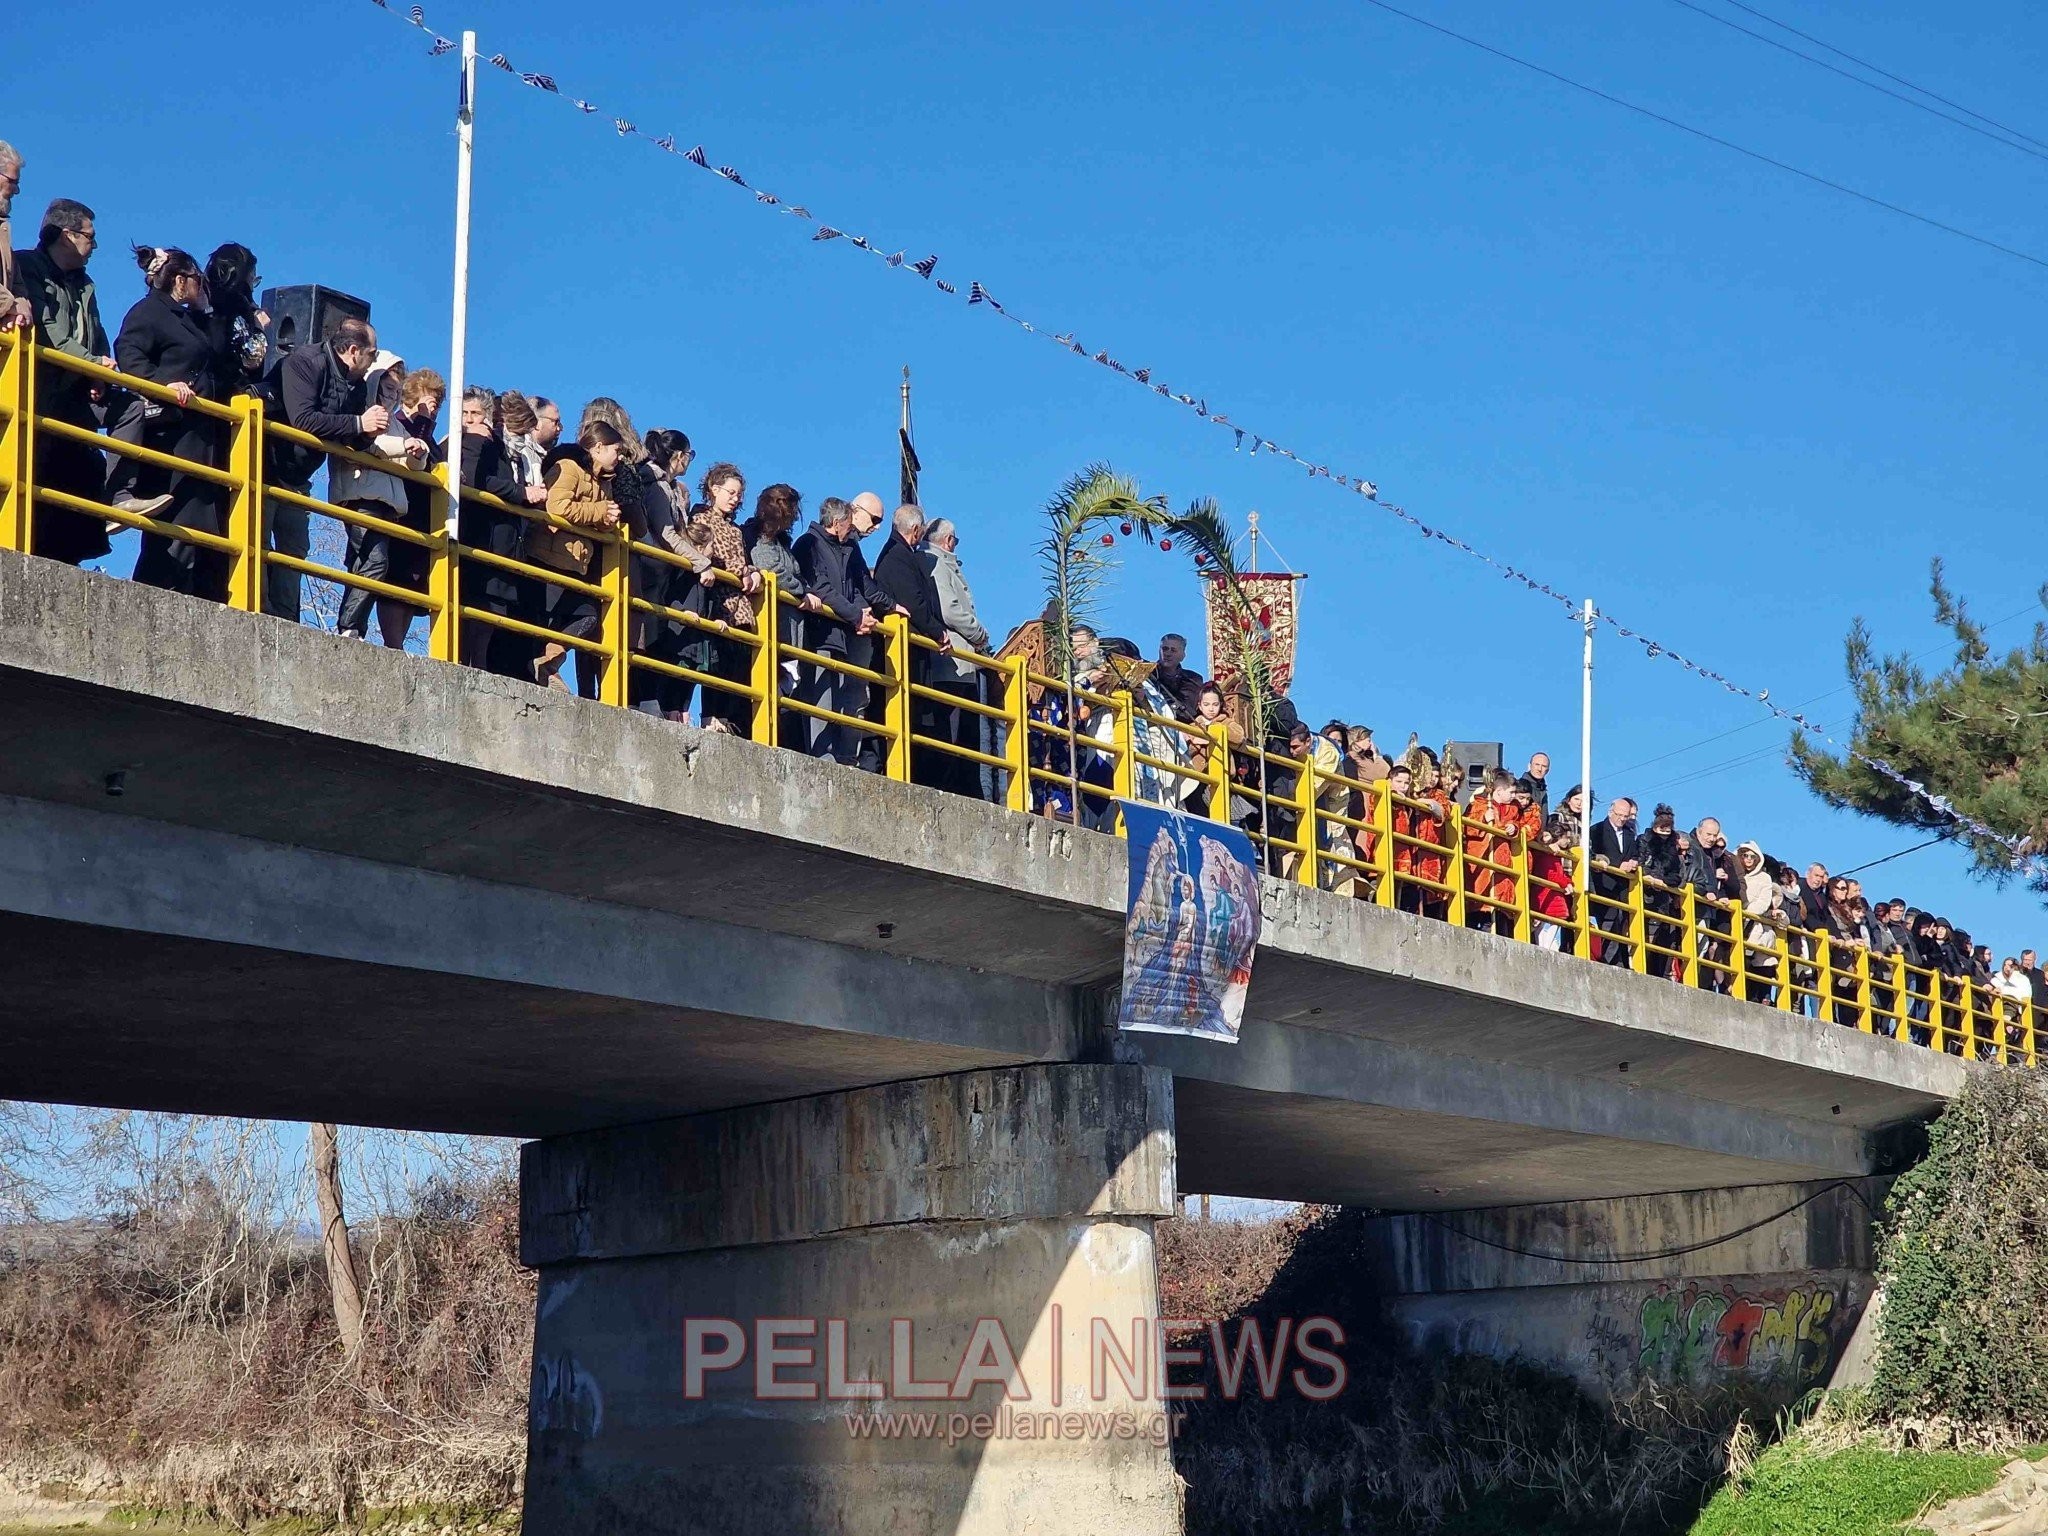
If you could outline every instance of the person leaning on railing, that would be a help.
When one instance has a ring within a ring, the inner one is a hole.
[[[736,465],[723,461],[708,468],[699,486],[705,500],[694,509],[687,531],[690,538],[704,549],[715,568],[739,579],[735,585],[720,584],[714,597],[714,615],[736,629],[752,632],[756,622],[755,595],[762,591],[762,575],[752,565],[734,515],[744,496],[744,478]],[[751,653],[745,643],[722,635],[700,634],[685,650],[701,659],[697,670],[735,684],[745,684]],[[744,693],[706,686],[699,708],[704,729],[745,737],[751,734],[752,704]],[[763,700],[763,707],[773,707],[773,701]]]
[[[1203,775],[1203,780],[1185,804],[1188,813],[1209,818],[1216,808],[1212,802],[1218,791],[1211,780],[1216,770],[1211,757],[1216,750],[1209,730],[1220,723],[1224,727],[1227,742],[1226,751],[1243,745],[1243,727],[1228,715],[1223,690],[1217,683],[1207,682],[1198,689],[1192,723],[1203,734],[1190,738],[1188,747],[1190,771]],[[1227,787],[1228,775],[1226,767],[1225,780]]]
[[[1635,824],[1636,802],[1624,795],[1611,800],[1607,816],[1593,826],[1590,836],[1591,868],[1589,886],[1594,900],[1592,916],[1600,933],[1598,957],[1602,963],[1625,968],[1631,964],[1632,948],[1627,941],[1630,927],[1629,898],[1640,877],[1639,840]]]
[[[1743,874],[1728,846],[1721,824],[1714,817],[1704,817],[1695,825],[1686,857],[1685,881],[1694,891],[1695,926],[1699,933],[1700,970],[1695,984],[1705,990],[1723,994],[1732,993],[1736,966],[1735,924],[1732,909],[1742,905]]]
[[[370,396],[368,375],[377,358],[376,334],[364,319],[349,316],[325,340],[304,344],[287,355],[274,371],[272,385],[288,426],[341,447],[366,451],[390,430],[390,408]],[[277,484],[298,494],[308,496],[323,457],[315,447],[274,442],[269,466]],[[310,544],[306,509],[271,500],[267,512],[273,548],[279,553],[303,559]],[[300,574],[272,565],[266,575],[265,609],[296,622],[301,614]],[[359,529],[349,528],[349,558],[360,558],[364,546]],[[335,461],[330,466],[329,497],[336,496]],[[353,619],[366,609],[359,603]]]
[[[473,385],[464,388],[459,420],[461,480],[460,538],[462,545],[510,560],[523,559],[530,520],[478,499],[478,492],[514,506],[543,504],[547,493],[543,486],[523,487],[513,475],[493,426],[496,400],[490,389]],[[460,569],[462,605],[495,616],[533,624],[541,623],[543,602],[540,582],[497,565],[469,560]],[[541,644],[530,637],[480,619],[462,620],[462,657],[467,666],[532,683]]]
[[[793,546],[807,590],[822,606],[804,620],[804,649],[850,669],[873,670],[878,613],[889,611],[890,597],[875,583],[860,546],[852,506],[842,497],[825,497],[819,504],[812,526]],[[833,720],[808,717],[808,753],[870,772],[880,771],[881,755],[877,737],[841,721],[865,719],[869,682],[835,666],[804,663],[800,668],[797,698],[840,718]]]
[[[1775,867],[1776,900],[1787,925],[1785,943],[1789,969],[1780,982],[1793,988],[1791,1011],[1810,1016],[1813,1012],[1813,1000],[1799,989],[1813,989],[1817,980],[1817,973],[1811,962],[1813,951],[1805,926],[1803,896],[1798,869],[1790,863],[1781,863]]]
[[[1496,768],[1465,808],[1464,819],[1467,894],[1466,926],[1479,931],[1505,933],[1512,930],[1515,877],[1511,872],[1515,847],[1521,831],[1521,813],[1515,802],[1514,776]]]
[[[1411,905],[1407,908],[1438,920],[1448,920],[1452,897],[1443,887],[1449,870],[1452,845],[1452,802],[1455,774],[1447,772],[1431,748],[1418,745],[1410,755],[1413,794],[1418,806],[1396,807],[1396,830],[1401,831],[1406,809],[1406,830],[1415,842],[1409,845],[1410,871],[1417,879],[1405,888]],[[1394,784],[1397,794],[1408,793]]]
[[[643,438],[644,457],[636,467],[639,477],[637,505],[627,509],[633,541],[664,549],[683,564],[636,552],[631,563],[635,596],[650,604],[703,618],[710,612],[712,593],[701,580],[712,567],[708,553],[685,534],[691,506],[686,474],[695,455],[689,437],[678,429],[654,428]],[[696,684],[653,667],[635,667],[629,680],[629,703],[639,711],[685,722]],[[684,665],[684,646],[699,633],[670,613],[640,612],[635,615],[633,644],[638,652],[670,666]]]
[[[960,651],[988,655],[991,637],[980,620],[958,553],[960,538],[952,520],[938,517],[926,525],[922,554],[937,594],[941,621],[951,644],[951,653],[933,657],[929,665],[932,687],[972,703],[989,703],[988,674],[975,663],[957,658]],[[968,709],[939,710],[941,737],[960,747],[996,756],[1000,744],[994,737],[994,720]],[[941,753],[942,787],[975,798],[996,798],[997,780],[985,767],[966,757]]]
[[[1531,873],[1544,836],[1546,815],[1536,802],[1536,785],[1526,774],[1513,777],[1513,805],[1518,822],[1518,833],[1511,848],[1509,862]],[[1524,879],[1520,885],[1521,898],[1527,905],[1531,919],[1527,934],[1531,941],[1535,940],[1535,918],[1538,908],[1538,893],[1532,879]],[[1510,890],[1516,889],[1515,877],[1510,877]]]
[[[70,199],[57,199],[45,210],[36,247],[17,253],[12,287],[26,306],[36,342],[48,351],[110,367],[113,361],[87,264],[97,243],[93,210]],[[102,454],[89,443],[51,433],[38,433],[35,447],[38,485],[96,503],[103,495],[106,471]],[[74,565],[109,553],[110,545],[103,518],[45,503],[34,509],[31,552]],[[94,404],[104,387],[44,359],[35,370],[38,414],[86,431],[99,430]]]
[[[572,529],[536,524],[528,533],[528,559],[533,563],[587,582],[597,561],[598,543],[581,529],[604,534],[619,529],[621,511],[610,490],[625,445],[619,432],[600,421],[585,424],[575,445],[556,448],[543,465],[549,517],[573,525]],[[565,584],[548,583],[542,600],[545,627],[572,639],[596,640],[602,624],[598,600],[587,592]],[[562,688],[559,673],[571,647],[548,641],[535,665],[535,682]],[[598,673],[584,653],[576,664],[577,693],[586,698],[598,697]]]
[[[1870,947],[1870,937],[1864,921],[1853,909],[1847,881],[1838,877],[1830,882],[1826,924],[1827,959],[1832,979],[1831,993],[1833,1022],[1854,1028],[1861,1020],[1859,972]]]
[[[0,139],[0,331],[29,326],[33,318],[31,306],[15,289],[16,275],[10,218],[13,198],[18,194],[23,168],[23,157],[10,143]]]
[[[1675,810],[1667,803],[1654,806],[1649,828],[1642,832],[1638,841],[1638,855],[1644,876],[1644,904],[1646,912],[1663,921],[1652,920],[1646,924],[1646,941],[1651,946],[1645,967],[1648,974],[1683,981],[1683,961],[1673,957],[1681,953],[1681,917],[1686,858],[1692,844],[1689,835],[1675,827]]]
[[[1349,814],[1356,820],[1371,824],[1377,821],[1377,802],[1384,794],[1390,763],[1376,748],[1372,727],[1352,724],[1344,732],[1344,772],[1363,787],[1352,794]],[[1360,862],[1369,867],[1353,871],[1351,893],[1358,899],[1375,900],[1379,894],[1380,835],[1372,831],[1354,829],[1353,839]]]
[[[763,489],[757,496],[754,513],[740,529],[751,565],[765,576],[774,578],[778,610],[770,616],[777,630],[778,643],[782,648],[801,647],[803,614],[820,610],[822,605],[805,584],[791,534],[802,515],[801,493],[792,485],[778,482]],[[794,694],[800,678],[798,662],[793,658],[781,661],[778,675],[773,681],[780,696]],[[778,739],[799,742],[806,718],[795,710],[782,710]]]
[[[1573,898],[1570,859],[1580,845],[1585,804],[1583,786],[1572,785],[1543,825],[1541,834],[1531,851],[1532,905],[1539,920],[1535,925],[1534,940],[1539,946],[1554,951],[1563,949],[1564,927],[1572,921]]]
[[[2001,1000],[2001,1009],[2006,1028],[2006,1044],[2013,1046],[2023,1046],[2025,1042],[2023,1023],[2025,1013],[2033,997],[2032,984],[2015,957],[2004,958],[1991,986]]]
[[[906,502],[893,513],[891,530],[873,565],[875,580],[907,614],[909,631],[938,646],[941,655],[950,655],[951,641],[943,621],[935,580],[920,553],[926,522],[922,507]],[[911,755],[911,781],[934,788],[954,788],[951,756],[922,744],[941,734],[943,710],[930,699],[914,697],[909,701],[914,739]],[[931,688],[933,652],[912,644],[908,657],[898,659],[897,675],[915,687]]]
[[[410,435],[401,421],[406,373],[402,359],[388,352],[379,352],[365,383],[368,397],[386,416],[384,429],[368,437],[361,449],[413,470],[423,470],[432,454],[431,440]],[[333,504],[404,526],[410,519],[409,485],[404,478],[337,455],[329,458],[327,499]],[[425,610],[352,585],[343,592],[336,621],[338,633],[365,640],[373,608],[383,644],[390,649],[403,649],[412,621]],[[400,570],[399,550],[414,548],[384,532],[350,523],[346,528],[348,573],[394,586],[411,570]]]
[[[221,457],[221,423],[197,407],[220,392],[214,347],[205,322],[206,283],[198,263],[183,249],[135,249],[149,291],[126,315],[114,347],[119,371],[169,390],[173,401],[142,400],[131,414],[133,439],[141,446],[192,465],[218,469]],[[224,530],[222,487],[198,475],[117,456],[110,475],[108,500],[116,508],[154,516],[174,526],[220,536]],[[133,581],[225,603],[230,566],[225,552],[152,532],[144,534]]]
[[[1304,770],[1312,774],[1310,793],[1314,826],[1298,829],[1304,848],[1312,842],[1320,852],[1355,858],[1349,827],[1326,813],[1347,814],[1351,791],[1339,778],[1345,765],[1341,747],[1326,733],[1313,732],[1305,722],[1297,722],[1290,735],[1287,755],[1308,765]],[[1333,860],[1318,864],[1317,882],[1323,890],[1337,889],[1340,878],[1348,891],[1350,867]],[[1296,877],[1303,854],[1290,849],[1282,860],[1283,879]],[[1343,728],[1339,721],[1337,733],[1341,739]]]
[[[1745,929],[1744,974],[1744,995],[1749,1002],[1770,1003],[1781,979],[1778,974],[1777,939],[1786,922],[1778,903],[1777,889],[1760,846],[1752,841],[1741,844],[1736,853],[1743,875],[1742,905],[1749,919]]]

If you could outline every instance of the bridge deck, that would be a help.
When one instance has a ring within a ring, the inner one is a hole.
[[[1954,1059],[1275,882],[1241,1044],[1107,1037],[1098,1014],[1119,965],[1125,848],[1115,840],[456,668],[0,552],[0,927],[9,971],[0,1096],[539,1135],[979,1066],[1120,1052],[1174,1069],[1184,1183],[1211,1191],[1428,1208],[1613,1195],[1871,1171],[1882,1131],[1933,1111],[1970,1070]]]

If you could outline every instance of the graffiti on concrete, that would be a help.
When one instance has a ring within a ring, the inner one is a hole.
[[[1830,1288],[1814,1285],[1752,1295],[1739,1293],[1731,1287],[1710,1291],[1690,1283],[1680,1290],[1663,1285],[1643,1300],[1640,1313],[1640,1367],[1645,1374],[1675,1382],[1705,1384],[1738,1378],[1763,1379],[1804,1385],[1824,1375],[1834,1355],[1832,1330],[1838,1299]]]

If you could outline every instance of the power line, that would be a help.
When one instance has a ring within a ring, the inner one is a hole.
[[[1732,1241],[1780,1221],[1837,1190],[1847,1189],[1874,1220],[1878,1214],[1862,1191],[1850,1180],[1835,1180],[1782,1209],[1714,1237],[1662,1249],[1618,1255],[1588,1257],[1527,1248],[1486,1237],[1464,1229],[1432,1213],[1420,1213],[1425,1220],[1469,1242],[1522,1257],[1564,1264],[1613,1266],[1650,1262],[1685,1256]]]
[[[1673,0],[1673,3],[1741,34],[1892,99],[1951,123],[1998,143],[2048,162],[2048,149],[2036,148],[1928,104],[1777,40],[1709,10],[1691,0]]]
[[[1943,836],[1936,836],[1925,841],[1849,869],[1836,872],[1840,876],[1852,875],[1878,866],[1920,850],[1951,840]]]
[[[1185,408],[1209,424],[1231,431],[1240,450],[1249,436],[1254,458],[1263,449],[1307,472],[1357,494],[1426,538],[1437,540],[1576,615],[1579,601],[1509,562],[1496,557],[1382,497],[1375,482],[1307,458],[1209,408],[1206,398],[1171,389],[1150,367],[1128,367],[1101,348],[1091,353],[1072,331],[1061,333],[1033,322],[999,302],[979,280],[971,280],[964,298],[965,307],[979,308]],[[1910,793],[1981,840],[2002,847],[2017,862],[2034,858],[2029,840],[2001,832],[1959,810],[1944,797],[1871,754],[1837,742],[1802,714],[1770,701],[1768,689],[1752,690],[1588,606],[1587,615],[1642,646],[1650,658],[1660,656],[1733,694],[1749,698],[1788,723],[1820,735],[1823,741]],[[622,116],[610,120],[620,138],[636,138],[750,193],[755,204],[813,224],[812,242],[842,242],[952,298],[962,298],[958,284],[934,274],[941,258],[935,253],[911,262],[907,248],[889,252],[887,245],[821,221],[810,209],[749,183],[735,166],[714,164],[702,144],[684,150],[673,134],[655,135]],[[552,74],[519,69],[501,52],[488,61],[530,89],[546,93],[588,117],[601,113],[598,104],[566,93]],[[443,57],[460,45],[432,30],[420,4],[412,4],[401,19],[432,38],[429,57]],[[1724,141],[1531,64],[1535,71],[1717,143]],[[1377,0],[1373,4],[1462,41],[1469,40]],[[2022,252],[2008,252],[2045,268],[2048,261]],[[1779,163],[1730,143],[1730,148],[1775,165]],[[2007,250],[1963,231],[1949,230],[1975,242]],[[1908,210],[1894,209],[1922,222],[1949,229]],[[1836,188],[1888,208],[1892,206],[1845,188]],[[394,17],[391,0],[371,0]],[[1804,178],[1822,180],[1786,165]],[[1500,51],[1474,42],[1490,54]]]
[[[1732,769],[1748,767],[1787,752],[1787,747],[1775,742],[1768,746],[1751,750],[1719,762],[1684,771],[1645,789],[1644,794],[1658,794],[1667,793]],[[1841,722],[1828,722],[1823,729],[1827,731],[1839,729]]]
[[[1372,6],[1588,95],[1842,195],[2047,270],[2048,258],[1996,241],[1810,171],[1590,85],[1399,8],[1383,0],[1365,0]]]
[[[1776,723],[1776,717],[1765,715],[1749,722],[1724,730],[1677,749],[1673,749],[1646,760],[1611,771],[1617,777],[1693,751],[1736,734],[1743,733],[1763,725]],[[1795,705],[1796,709],[1802,710],[1845,689],[1838,688]]]
[[[1614,778],[1690,752],[1723,739],[1775,722],[1776,716],[1764,716],[1755,720],[1723,730],[1685,746],[1662,753],[1652,758],[1612,771]],[[1987,634],[1992,630],[2035,611],[2038,606],[2037,602],[1982,626],[1979,634]],[[1854,685],[1844,684],[1793,706],[1797,710],[1804,710],[1817,703],[1848,691]],[[1913,656],[1910,660],[1919,661],[1953,648],[1953,642],[1945,642]]]
[[[1741,0],[1727,0],[1736,8],[1872,72],[2011,135],[2048,150],[2048,143],[1950,99],[1774,18]]]

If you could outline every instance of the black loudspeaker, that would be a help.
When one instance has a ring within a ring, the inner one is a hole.
[[[1502,768],[1505,743],[1495,742],[1448,742],[1445,749],[1461,765],[1464,775],[1464,787],[1467,793],[1483,788],[1493,772]]]
[[[369,321],[371,308],[367,301],[318,284],[266,288],[261,297],[261,306],[270,317],[269,358],[274,361],[302,344],[317,344],[329,338],[344,319],[353,318]]]

